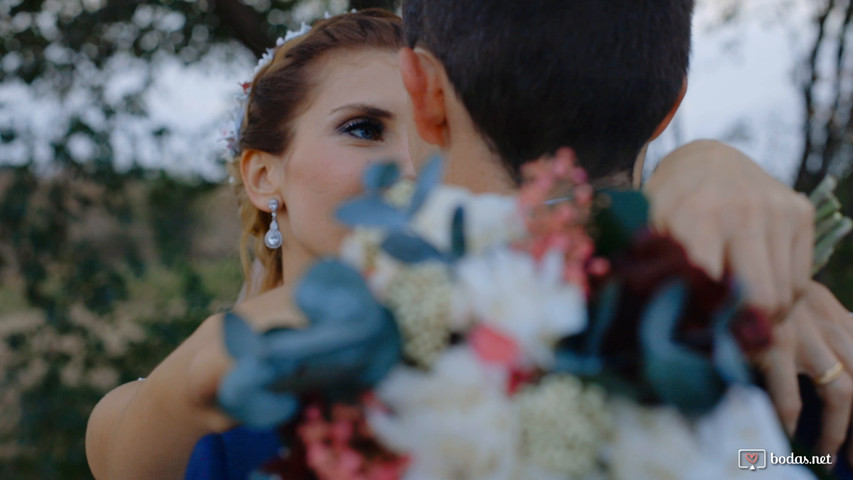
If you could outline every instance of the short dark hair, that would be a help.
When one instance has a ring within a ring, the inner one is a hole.
[[[521,165],[565,146],[573,147],[592,179],[630,170],[639,152],[677,101],[688,68],[693,0],[404,0],[403,17],[405,36],[409,47],[421,46],[431,51],[444,65],[447,75],[484,139],[500,155],[511,174],[518,180]]]

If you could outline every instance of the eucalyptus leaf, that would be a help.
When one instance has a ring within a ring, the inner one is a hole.
[[[615,281],[611,281],[604,287],[596,300],[595,305],[594,320],[587,329],[585,351],[589,355],[597,356],[601,354],[601,350],[606,336],[612,325],[617,313],[621,292],[621,285]]]
[[[405,263],[412,264],[436,260],[444,260],[444,255],[433,246],[423,239],[416,235],[402,232],[391,232],[382,243],[381,247],[387,254],[400,261]]]
[[[715,406],[725,391],[725,385],[709,360],[673,342],[674,332],[684,308],[687,290],[683,282],[675,281],[662,287],[648,305],[643,315],[640,334],[643,351],[643,373],[656,395],[664,402],[675,406],[686,413],[703,413]]]
[[[234,368],[226,375],[218,389],[218,400],[221,407],[232,417],[249,426],[259,428],[270,427],[281,423],[291,418],[296,414],[299,404],[295,396],[285,393],[273,393],[264,388],[274,380],[274,375],[271,369],[256,358],[249,358],[235,364]]]
[[[400,178],[400,171],[396,162],[390,161],[372,164],[365,170],[363,177],[363,184],[366,190],[378,190],[390,187],[395,182]]]
[[[345,203],[337,209],[336,215],[339,221],[350,227],[360,226],[394,228],[403,228],[408,223],[409,217],[406,213],[387,203],[380,196],[373,194],[368,194],[356,198]]]
[[[818,222],[824,219],[831,217],[834,212],[840,211],[841,205],[838,199],[833,195],[832,195],[822,203],[816,207],[815,220]]]
[[[357,390],[372,386],[400,361],[402,354],[402,341],[393,318],[383,309],[378,309],[377,314],[360,318],[359,327],[330,325],[316,329],[310,328],[295,334],[271,338],[269,349],[273,354],[269,362],[273,367],[275,380],[270,388],[275,391],[286,391],[300,393],[330,389]]]
[[[841,213],[836,211],[834,212],[828,217],[816,223],[815,234],[816,244],[838,224],[844,218]]]
[[[227,312],[224,319],[224,338],[226,349],[231,356],[238,360],[252,354],[257,352],[260,347],[260,341],[257,334],[251,328],[241,317],[232,312]]]
[[[427,163],[418,174],[415,190],[413,194],[409,210],[410,214],[416,212],[422,205],[433,188],[441,182],[443,171],[443,161],[441,155],[434,155]]]
[[[814,256],[812,273],[816,273],[826,265],[841,240],[853,230],[853,220],[846,217],[834,224],[828,232],[818,239],[814,249]]]
[[[823,179],[809,196],[810,201],[816,206],[832,195],[837,186],[837,181],[832,175],[827,175]]]
[[[360,273],[348,265],[334,259],[323,259],[312,265],[303,277],[296,290],[296,303],[310,320],[309,327],[302,329],[268,331],[262,338],[261,360],[270,377],[268,390],[275,392],[301,393],[330,390],[355,391],[370,387],[401,359],[402,342],[393,317],[376,301]]]
[[[363,383],[371,386],[376,384],[387,376],[394,367],[402,361],[403,355],[403,341],[396,322],[391,312],[383,307],[381,315],[381,324],[383,328],[382,332],[375,336],[381,340],[371,352],[371,364],[361,374],[361,379]]]
[[[726,386],[710,362],[698,355],[683,348],[648,348],[643,366],[644,375],[657,396],[665,403],[670,404],[687,413],[700,414],[707,412],[717,404],[724,393]]]
[[[451,253],[454,260],[460,259],[465,255],[467,248],[465,234],[465,212],[462,206],[458,206],[455,210],[453,215],[451,231]]]
[[[362,316],[375,315],[379,307],[377,303],[360,273],[352,267],[338,260],[326,258],[315,262],[308,270],[298,284],[295,294],[296,305],[310,320],[312,328],[324,324],[333,324],[354,326]]]
[[[648,228],[649,205],[647,199],[640,191],[622,191],[610,189],[605,189],[596,192],[596,202],[598,206],[593,212],[592,224],[598,232],[595,241],[595,250],[598,255],[606,257],[625,251],[639,234]]]
[[[672,344],[672,337],[687,300],[687,288],[683,281],[673,280],[661,287],[648,304],[643,312],[640,331],[641,343],[648,348],[658,345],[668,346]]]
[[[714,345],[713,360],[715,367],[722,379],[729,383],[741,383],[746,384],[751,382],[751,375],[745,359],[741,350],[737,342],[731,333],[727,330],[719,330],[714,332]]]
[[[568,349],[561,349],[556,352],[554,364],[551,369],[552,372],[559,373],[566,373],[580,377],[591,377],[599,375],[604,371],[604,363],[600,358],[589,355],[584,355]]]
[[[714,313],[712,321],[713,331],[713,362],[720,376],[728,383],[751,383],[751,377],[746,360],[736,340],[731,332],[731,326],[737,315],[744,308],[745,298],[741,293],[741,288],[737,284],[732,287],[732,292],[727,302]]]

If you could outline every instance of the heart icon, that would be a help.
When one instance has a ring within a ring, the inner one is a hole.
[[[757,461],[758,457],[758,453],[756,452],[752,452],[754,453],[746,453],[745,456],[746,460],[752,464],[753,464]]]

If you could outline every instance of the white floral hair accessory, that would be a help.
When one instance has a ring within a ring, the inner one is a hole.
[[[230,160],[240,154],[240,144],[242,124],[245,116],[248,100],[251,93],[251,87],[252,81],[259,71],[267,65],[273,60],[276,49],[292,39],[299,37],[307,33],[311,30],[310,26],[303,22],[299,30],[293,31],[288,30],[284,37],[279,37],[276,41],[275,46],[266,50],[259,60],[249,80],[240,83],[241,88],[241,92],[235,96],[236,104],[230,113],[228,121],[221,134],[221,138],[225,143],[225,148],[224,155],[226,160]]]

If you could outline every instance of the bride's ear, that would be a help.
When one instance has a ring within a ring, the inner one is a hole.
[[[680,93],[677,98],[670,111],[657,127],[655,131],[649,140],[652,141],[662,134],[664,130],[668,127],[680,106],[686,94],[688,86],[688,77],[685,75]]]
[[[443,67],[438,59],[427,51],[420,49],[402,48],[399,54],[399,61],[404,85],[411,99],[415,125],[421,138],[431,144],[444,147],[447,115],[442,78],[444,72]]]
[[[248,199],[256,208],[262,211],[269,211],[269,200],[274,199],[278,200],[280,205],[284,202],[277,180],[278,174],[277,165],[281,164],[281,159],[266,152],[255,150],[248,150],[243,152],[240,162],[240,171]],[[279,209],[285,209],[284,204]]]

